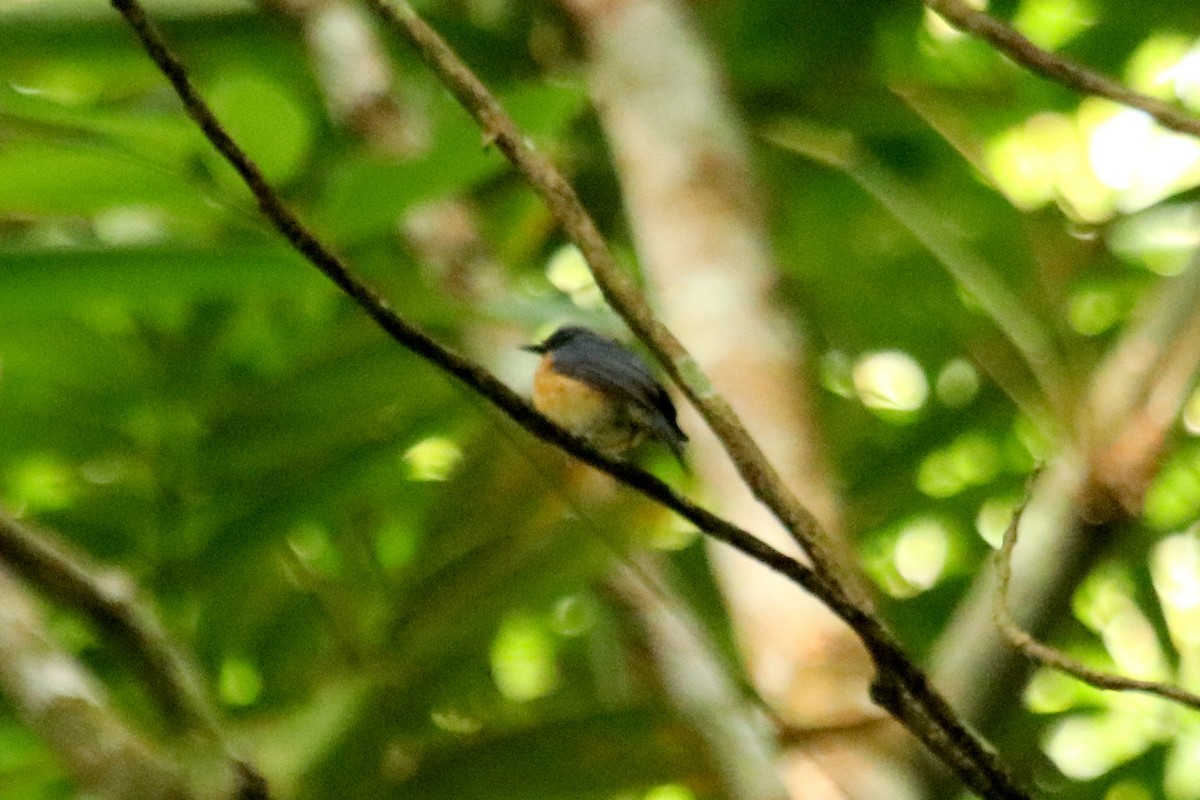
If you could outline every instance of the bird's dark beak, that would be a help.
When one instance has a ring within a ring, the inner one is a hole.
[[[545,352],[544,345],[542,344],[528,344],[530,345],[525,345],[520,348],[525,351],[536,353],[540,354]]]

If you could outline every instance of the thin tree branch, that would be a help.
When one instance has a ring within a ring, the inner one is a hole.
[[[1144,111],[1168,129],[1200,138],[1200,120],[1170,105],[1127,88],[1109,78],[1094,72],[1069,60],[1041,49],[1015,30],[986,13],[970,7],[960,0],[925,0],[925,5],[940,15],[955,28],[984,40],[1017,63],[1042,76],[1080,93],[1103,97],[1126,106]]]
[[[837,551],[815,517],[794,497],[726,401],[712,385],[688,351],[654,315],[641,291],[618,263],[592,219],[565,178],[545,156],[538,152],[487,88],[449,46],[404,0],[366,0],[368,5],[413,43],[432,70],[477,122],[487,143],[494,144],[542,197],[572,243],[580,250],[607,302],[664,366],[717,436],[755,497],[770,509],[808,555],[821,574],[830,577],[832,591],[855,596],[855,602],[868,603],[870,599],[854,588],[855,582],[843,578]]]
[[[266,181],[256,164],[238,147],[194,89],[181,62],[168,49],[136,0],[111,0],[114,7],[126,18],[151,56],[179,94],[189,115],[243,178],[255,196],[263,213],[295,248],[361,306],[366,313],[397,342],[478,392],[539,438],[562,449],[673,510],[705,531],[788,576],[818,596],[830,595],[829,583],[816,571],[767,546],[748,533],[682,497],[660,479],[627,462],[609,458],[533,409],[523,398],[480,365],[442,345],[396,313],[380,295],[350,272],[346,263],[324,246],[290,211]]]
[[[995,585],[994,614],[997,625],[1013,646],[1032,661],[1068,674],[1096,688],[1114,691],[1135,691],[1153,694],[1200,711],[1200,696],[1179,688],[1161,682],[1129,678],[1091,668],[1060,651],[1039,642],[1021,628],[1014,618],[1008,605],[1008,593],[1012,577],[1011,560],[1017,541],[1020,521],[1029,499],[1028,495],[1014,511],[1012,519],[1004,535],[1002,545],[994,555],[997,579]]]
[[[940,758],[952,766],[968,786],[985,797],[1021,800],[1029,797],[989,745],[967,729],[908,656],[882,620],[863,602],[854,600],[824,567],[822,544],[810,550],[816,569],[803,565],[740,528],[683,498],[661,480],[630,464],[609,458],[548,420],[482,366],[446,348],[394,312],[376,292],[351,273],[347,265],[320,242],[281,201],[257,167],[224,130],[193,87],[184,66],[169,49],[136,0],[110,0],[179,95],[189,115],[247,183],[265,216],[301,254],[349,295],[395,340],[492,402],[533,435],[560,448],[683,516],[709,535],[747,554],[819,597],[860,636],[878,666],[878,700]],[[624,307],[642,334],[652,330],[679,358],[670,362],[674,373],[687,372],[690,391],[705,396],[704,409],[713,410],[711,389],[696,389],[704,380],[684,352],[652,315],[612,260],[602,239],[566,181],[542,158],[537,159],[546,170],[537,185],[563,202],[555,211],[571,215],[571,230],[589,232],[585,244],[613,267],[611,277],[631,298]],[[533,153],[495,101],[431,30],[409,10],[406,20],[420,36],[429,37],[465,72],[457,77],[482,93],[476,105],[485,131],[508,154],[520,146],[522,153]],[[820,532],[810,514],[797,506],[783,509],[796,531],[813,540]],[[757,472],[746,478],[770,495],[773,474],[767,466],[768,476]],[[715,424],[740,428],[730,412]],[[454,91],[468,91],[458,83]]]

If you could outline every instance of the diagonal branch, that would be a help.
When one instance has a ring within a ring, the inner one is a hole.
[[[189,114],[213,144],[243,178],[257,200],[261,211],[299,252],[361,306],[375,322],[404,347],[462,381],[506,412],[512,419],[543,440],[557,446],[673,510],[708,533],[787,574],[791,569],[782,567],[783,562],[795,563],[799,570],[789,575],[818,596],[827,596],[835,590],[823,576],[762,543],[748,533],[688,501],[656,477],[628,463],[609,458],[538,413],[523,398],[479,364],[447,348],[396,313],[376,291],[350,272],[348,265],[315,237],[270,187],[258,166],[242,151],[216,119],[191,82],[182,63],[170,52],[136,0],[111,0],[115,8],[126,18],[153,60],[175,88]],[[850,602],[837,592],[844,605]],[[563,181],[564,190],[573,192]]]
[[[869,603],[865,593],[853,589],[854,582],[841,577],[841,561],[827,535],[813,515],[796,499],[726,401],[711,384],[694,359],[652,311],[641,291],[618,263],[592,219],[565,178],[546,157],[538,152],[487,88],[449,46],[404,0],[366,0],[367,4],[412,42],[430,67],[478,123],[487,142],[495,145],[542,197],[572,243],[581,251],[608,303],[664,366],[717,436],[755,497],[769,508],[810,557],[818,572],[830,578],[830,590],[854,597],[853,602]]]
[[[1103,97],[1124,105],[1144,111],[1166,128],[1200,138],[1200,120],[1170,105],[1125,87],[1113,80],[1038,47],[1018,32],[986,13],[970,7],[960,0],[925,0],[925,5],[960,30],[984,40],[1017,63],[1042,76],[1080,93]]]
[[[1014,647],[1031,660],[1039,664],[1061,671],[1097,688],[1115,691],[1135,691],[1153,694],[1200,711],[1200,696],[1179,688],[1161,682],[1130,678],[1091,668],[1060,651],[1040,642],[1020,627],[1014,618],[1008,604],[1008,594],[1012,576],[1011,559],[1017,542],[1019,525],[1028,499],[1014,510],[1012,519],[1004,535],[1002,546],[995,554],[996,579],[994,602],[994,614],[997,625]]]
[[[185,70],[136,0],[111,0],[182,100],[189,115],[247,183],[265,216],[300,253],[351,297],[395,340],[492,402],[522,427],[683,516],[707,534],[754,558],[820,598],[855,631],[870,652],[878,669],[876,698],[941,760],[952,766],[968,786],[985,797],[1024,800],[1029,796],[987,743],[966,728],[866,602],[856,600],[823,568],[821,544],[810,550],[816,569],[803,565],[740,528],[684,498],[659,479],[634,466],[607,457],[547,419],[481,365],[446,348],[392,310],[374,290],[349,271],[348,266],[317,239],[282,202],[257,167],[225,131],[194,88]],[[810,515],[788,498],[773,472],[758,455],[738,465],[750,470],[747,480],[756,482],[755,491],[769,494],[805,542],[818,542],[819,529]],[[712,413],[714,393],[709,388],[697,389],[704,381],[684,352],[656,320],[624,276],[621,284],[635,300],[623,309],[639,322],[638,332],[656,331],[659,342],[673,343],[673,374],[688,373],[690,392],[705,399],[704,408]],[[554,196],[568,199],[564,210],[576,209],[572,230],[592,231],[590,243],[613,266],[613,276],[620,275],[602,239],[566,181],[541,157]],[[510,132],[496,142],[508,154],[518,145],[531,153],[509,119],[473,75],[466,71],[485,101],[480,108],[489,113],[480,121],[490,138],[498,137],[501,124]],[[426,37],[432,36],[444,51],[461,65],[440,39],[409,10],[405,21]],[[730,411],[717,424],[734,427],[749,441]],[[760,462],[765,473],[754,471]]]

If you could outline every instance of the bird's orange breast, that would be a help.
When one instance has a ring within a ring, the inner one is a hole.
[[[536,408],[564,428],[589,440],[601,450],[619,455],[631,447],[641,438],[641,432],[630,424],[624,403],[578,380],[559,374],[553,369],[550,358],[543,358],[534,376],[532,398]]]

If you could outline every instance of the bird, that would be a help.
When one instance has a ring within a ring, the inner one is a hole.
[[[664,442],[685,469],[683,447],[688,438],[677,423],[677,412],[667,392],[656,379],[644,360],[616,341],[579,326],[566,326],[558,329],[541,343],[526,345],[521,349],[542,355],[533,380],[532,400],[535,408],[565,429],[585,439],[609,456],[623,457],[647,436]]]

